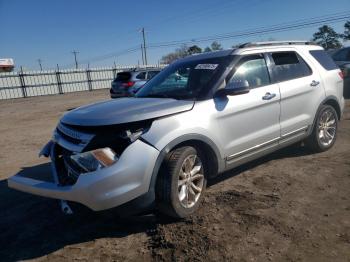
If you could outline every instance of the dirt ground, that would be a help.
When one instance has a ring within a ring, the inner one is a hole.
[[[341,123],[336,144],[330,151],[319,154],[310,154],[303,147],[295,146],[282,150],[262,159],[235,169],[210,182],[202,207],[194,216],[182,221],[171,221],[151,215],[134,217],[126,219],[118,219],[114,212],[94,213],[79,205],[73,204],[75,214],[67,217],[61,213],[56,200],[46,199],[15,191],[7,187],[6,178],[18,173],[25,173],[31,175],[42,175],[50,171],[46,159],[38,160],[38,152],[48,140],[60,116],[68,110],[83,104],[108,98],[108,90],[4,101],[0,102],[0,261],[28,260],[26,259],[55,261],[70,260],[85,261],[89,260],[116,261],[253,261],[350,261],[350,101],[347,101],[346,112]]]

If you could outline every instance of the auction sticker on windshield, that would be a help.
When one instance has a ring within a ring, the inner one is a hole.
[[[195,68],[196,69],[202,69],[211,70],[215,70],[217,68],[218,64],[197,64]]]

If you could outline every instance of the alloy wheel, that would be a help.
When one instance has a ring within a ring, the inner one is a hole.
[[[183,162],[179,173],[178,184],[178,195],[181,205],[186,208],[190,208],[194,206],[198,201],[200,197],[202,190],[203,190],[204,182],[203,165],[200,159],[197,155],[189,155]]]

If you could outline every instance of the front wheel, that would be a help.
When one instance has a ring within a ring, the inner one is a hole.
[[[157,203],[160,211],[166,215],[177,218],[183,218],[188,216],[195,212],[199,205],[206,186],[206,170],[203,156],[200,151],[190,146],[184,146],[176,149],[170,152],[164,161],[161,168],[157,182],[157,186],[156,190],[157,194]]]
[[[332,106],[328,105],[323,105],[319,111],[316,120],[313,130],[310,136],[306,139],[305,143],[308,148],[315,152],[323,152],[331,148],[334,144],[336,140],[337,131],[338,125],[338,119],[337,114],[335,110]]]

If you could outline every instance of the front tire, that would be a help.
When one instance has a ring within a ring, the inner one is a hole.
[[[156,189],[157,195],[157,202],[159,210],[162,213],[168,216],[176,218],[184,218],[194,213],[199,206],[206,186],[206,166],[205,159],[201,152],[193,147],[189,146],[184,146],[171,151],[166,157],[163,163],[158,177]]]
[[[337,114],[335,110],[332,106],[328,105],[322,105],[321,109],[319,110],[313,130],[310,136],[306,139],[305,143],[308,148],[314,152],[322,152],[326,151],[331,148],[334,144],[336,140],[337,131],[338,125],[338,118]]]

